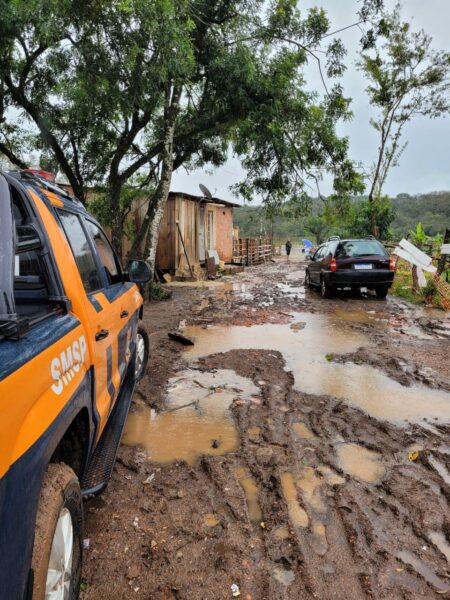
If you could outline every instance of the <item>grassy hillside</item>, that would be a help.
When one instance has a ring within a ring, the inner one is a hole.
[[[395,217],[391,227],[395,240],[407,235],[409,230],[415,228],[418,222],[421,222],[426,233],[431,236],[439,232],[443,233],[446,227],[450,227],[450,192],[434,192],[426,194],[413,196],[406,194],[400,194],[392,200],[395,211]],[[287,215],[281,215],[275,218],[273,224],[266,218],[262,207],[250,205],[234,209],[234,223],[240,227],[240,237],[270,236],[272,231],[274,239],[284,240],[289,238],[296,241],[303,237],[313,237],[305,225],[305,217],[293,218]],[[314,212],[320,211],[322,207],[321,201],[313,198],[312,203]],[[355,199],[356,203],[362,199]]]

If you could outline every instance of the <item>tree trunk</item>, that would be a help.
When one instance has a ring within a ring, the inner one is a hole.
[[[176,126],[176,122],[179,110],[179,103],[182,90],[181,86],[175,85],[172,92],[169,87],[166,91],[165,115],[163,141],[163,149],[161,155],[161,176],[157,187],[154,193],[149,199],[148,207],[141,228],[137,234],[129,254],[129,258],[135,258],[140,252],[141,245],[145,239],[145,246],[144,255],[149,263],[152,273],[154,272],[156,259],[156,253],[160,227],[167,199],[170,189],[171,181],[173,170],[173,143]]]
[[[149,227],[146,242],[147,257],[152,273],[154,272],[156,259],[156,253],[160,227],[167,199],[170,189],[171,181],[173,170],[173,142],[175,130],[176,119],[178,112],[179,93],[178,96],[176,110],[171,110],[169,117],[166,121],[164,135],[164,146],[162,160],[162,169],[160,182],[154,195],[149,205],[151,217],[149,220]],[[171,108],[174,108],[172,103]]]
[[[109,206],[111,213],[111,243],[118,256],[119,259],[122,263],[122,243],[123,229],[122,216],[120,208],[121,183],[114,178],[109,178]]]
[[[440,276],[444,270],[446,262],[448,258],[448,255],[442,254],[438,262],[437,273]],[[443,242],[444,244],[450,243],[450,229],[446,228],[444,235]]]

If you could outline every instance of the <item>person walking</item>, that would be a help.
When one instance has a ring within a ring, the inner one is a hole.
[[[291,244],[290,240],[287,240],[286,245],[285,243],[286,253],[289,260],[289,258],[292,246],[292,242]]]

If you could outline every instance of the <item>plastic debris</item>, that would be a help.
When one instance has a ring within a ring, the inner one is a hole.
[[[155,473],[153,473],[150,475],[142,482],[144,486],[145,485],[150,484],[153,480],[155,476]]]
[[[231,592],[233,597],[238,597],[241,595],[239,587],[237,584],[232,584],[231,587]]]
[[[419,458],[420,454],[420,452],[418,451],[413,451],[408,454],[408,457],[410,461],[415,461]]]
[[[90,545],[90,540],[89,538],[85,538],[84,540],[83,538],[83,549],[85,550],[89,549]]]
[[[261,521],[260,524],[260,528],[262,529],[266,529],[266,526],[264,521]]]

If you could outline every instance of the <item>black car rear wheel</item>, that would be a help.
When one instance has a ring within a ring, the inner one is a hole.
[[[305,274],[305,287],[310,289],[312,286],[309,271],[307,270]]]
[[[388,287],[386,286],[380,286],[375,289],[376,294],[379,299],[385,299],[388,293]]]
[[[320,286],[321,294],[323,298],[331,298],[332,296],[333,291],[331,287],[327,282],[324,276],[322,276],[321,279],[321,284]]]

